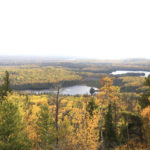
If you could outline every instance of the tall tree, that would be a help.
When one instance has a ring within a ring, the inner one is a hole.
[[[56,150],[59,146],[59,136],[60,138],[59,131],[59,114],[61,101],[67,96],[60,96],[60,91],[61,85],[58,84],[56,87],[57,89],[56,96],[55,94],[52,100],[55,106],[55,122],[56,136],[56,146],[55,144]]]
[[[94,97],[92,97],[88,103],[87,106],[87,110],[91,116],[93,115],[93,111],[98,107],[95,103]]]
[[[109,148],[114,147],[117,143],[117,133],[115,129],[115,127],[113,123],[112,111],[112,107],[111,104],[109,104],[107,114],[105,116],[105,120],[104,129],[105,127],[104,132],[104,142],[106,147]]]
[[[105,114],[105,109],[107,105],[108,107],[111,102],[112,105],[111,106],[112,116],[114,120],[115,129],[116,127],[117,129],[118,112],[119,107],[120,103],[120,88],[116,86],[113,85],[113,78],[107,77],[105,77],[101,79],[100,84],[103,85],[99,90],[99,93],[97,94],[97,98],[99,102],[97,103],[99,107],[101,113],[100,114],[99,128],[100,134],[100,140],[102,144],[101,149],[105,149],[104,146],[103,128],[104,120],[105,122],[104,118]]]
[[[20,116],[19,110],[17,105],[12,103],[12,102],[7,101],[3,101],[0,105],[0,149],[3,150],[29,150],[30,148],[30,141],[26,133],[24,124],[22,120],[23,120],[21,114]]]
[[[39,137],[39,142],[40,148],[44,149],[42,150],[53,149],[53,144],[55,140],[55,130],[54,123],[55,123],[53,118],[52,117],[49,113],[49,109],[47,105],[43,105],[43,107],[42,105],[40,111],[38,115],[37,126],[37,133]]]
[[[146,78],[145,79],[144,85],[148,87],[148,88],[141,96],[139,100],[139,104],[140,104],[142,109],[145,108],[150,105],[150,102],[148,98],[150,97],[150,75]]]
[[[143,118],[143,122],[144,136],[144,140],[146,144],[146,147],[150,147],[150,139],[149,141],[150,137],[149,134],[150,136],[150,75],[146,78],[145,79],[144,85],[148,87],[148,88],[141,96],[139,100],[139,104],[140,104],[142,109],[141,113]]]
[[[3,98],[8,95],[9,92],[11,92],[10,84],[9,73],[7,70],[5,73],[5,75],[3,79],[3,83],[1,87],[0,93],[1,99],[5,99]]]

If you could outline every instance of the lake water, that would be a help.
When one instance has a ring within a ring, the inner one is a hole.
[[[146,71],[115,71],[110,74],[117,75],[118,75],[130,73],[144,73],[146,75],[143,77],[148,77],[149,74],[150,76],[150,72]]]
[[[89,93],[91,87],[84,85],[77,85],[75,86],[66,87],[61,89],[60,90],[60,94],[65,95],[83,95],[87,94],[90,95],[90,91]],[[25,90],[24,92],[30,93],[33,94],[45,94],[52,93],[56,93],[56,91],[54,90]],[[96,89],[98,88],[93,88]]]
[[[65,95],[86,95],[84,94],[90,95],[90,91],[89,93],[91,87],[84,85],[77,85],[75,86],[66,87],[61,89],[60,90],[60,94]],[[33,94],[44,94],[53,93],[57,93],[55,92],[57,91],[48,89],[46,90],[25,90],[24,92],[30,93]],[[112,72],[111,74],[116,75],[118,75],[130,73],[144,73],[146,78],[149,74],[150,76],[150,72],[146,71],[114,71],[116,72]],[[98,89],[96,88],[94,87],[94,89]]]

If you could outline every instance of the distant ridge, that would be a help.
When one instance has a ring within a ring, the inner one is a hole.
[[[142,58],[129,58],[131,59],[126,59],[122,62],[125,63],[150,63],[150,59]]]
[[[67,57],[61,56],[63,57],[59,56],[0,56],[0,65],[15,65],[30,64],[34,64],[51,63],[56,62],[77,63],[98,63],[115,64],[150,64],[150,59],[142,58],[136,58],[118,59],[98,59],[79,57],[73,57],[65,56]]]

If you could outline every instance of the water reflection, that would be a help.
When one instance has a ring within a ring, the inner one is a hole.
[[[90,86],[82,85],[77,85],[75,86],[68,87],[62,88],[60,90],[60,94],[65,95],[86,95],[84,94],[90,95],[90,91],[91,87]],[[24,92],[30,93],[33,94],[45,94],[52,93],[56,93],[56,92],[55,90],[51,90],[47,89],[48,90],[25,90]],[[96,90],[98,89],[94,87],[95,91]]]

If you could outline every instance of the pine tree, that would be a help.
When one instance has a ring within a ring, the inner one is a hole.
[[[108,111],[105,117],[105,121],[104,128],[105,128],[104,131],[104,142],[106,147],[109,148],[114,147],[117,143],[117,135],[113,122],[112,111],[112,107],[110,103],[108,106]]]
[[[43,107],[42,105],[40,111],[38,115],[37,126],[37,133],[39,137],[40,141],[39,139],[39,144],[42,149],[45,150],[49,149],[53,149],[53,144],[55,140],[55,134],[54,121],[52,117],[49,113],[49,109],[47,105],[43,105]]]
[[[25,131],[25,128],[23,123],[22,118],[19,112],[18,107],[17,105],[12,103],[12,102],[7,101],[3,101],[0,105],[0,149],[3,150],[26,150],[30,149],[30,140],[29,140]]]
[[[6,70],[5,75],[3,79],[3,83],[1,87],[0,92],[1,100],[4,100],[4,97],[8,95],[9,92],[10,94],[11,90],[10,85],[9,72],[7,71]]]
[[[97,104],[96,106],[93,96],[88,103],[87,108],[87,110],[91,116],[93,115],[93,111],[97,108]]]
[[[150,98],[150,75],[146,78],[145,79],[144,85],[148,87],[148,88],[141,96],[139,100],[139,104],[140,104],[142,109],[143,109],[150,105],[149,96]]]

